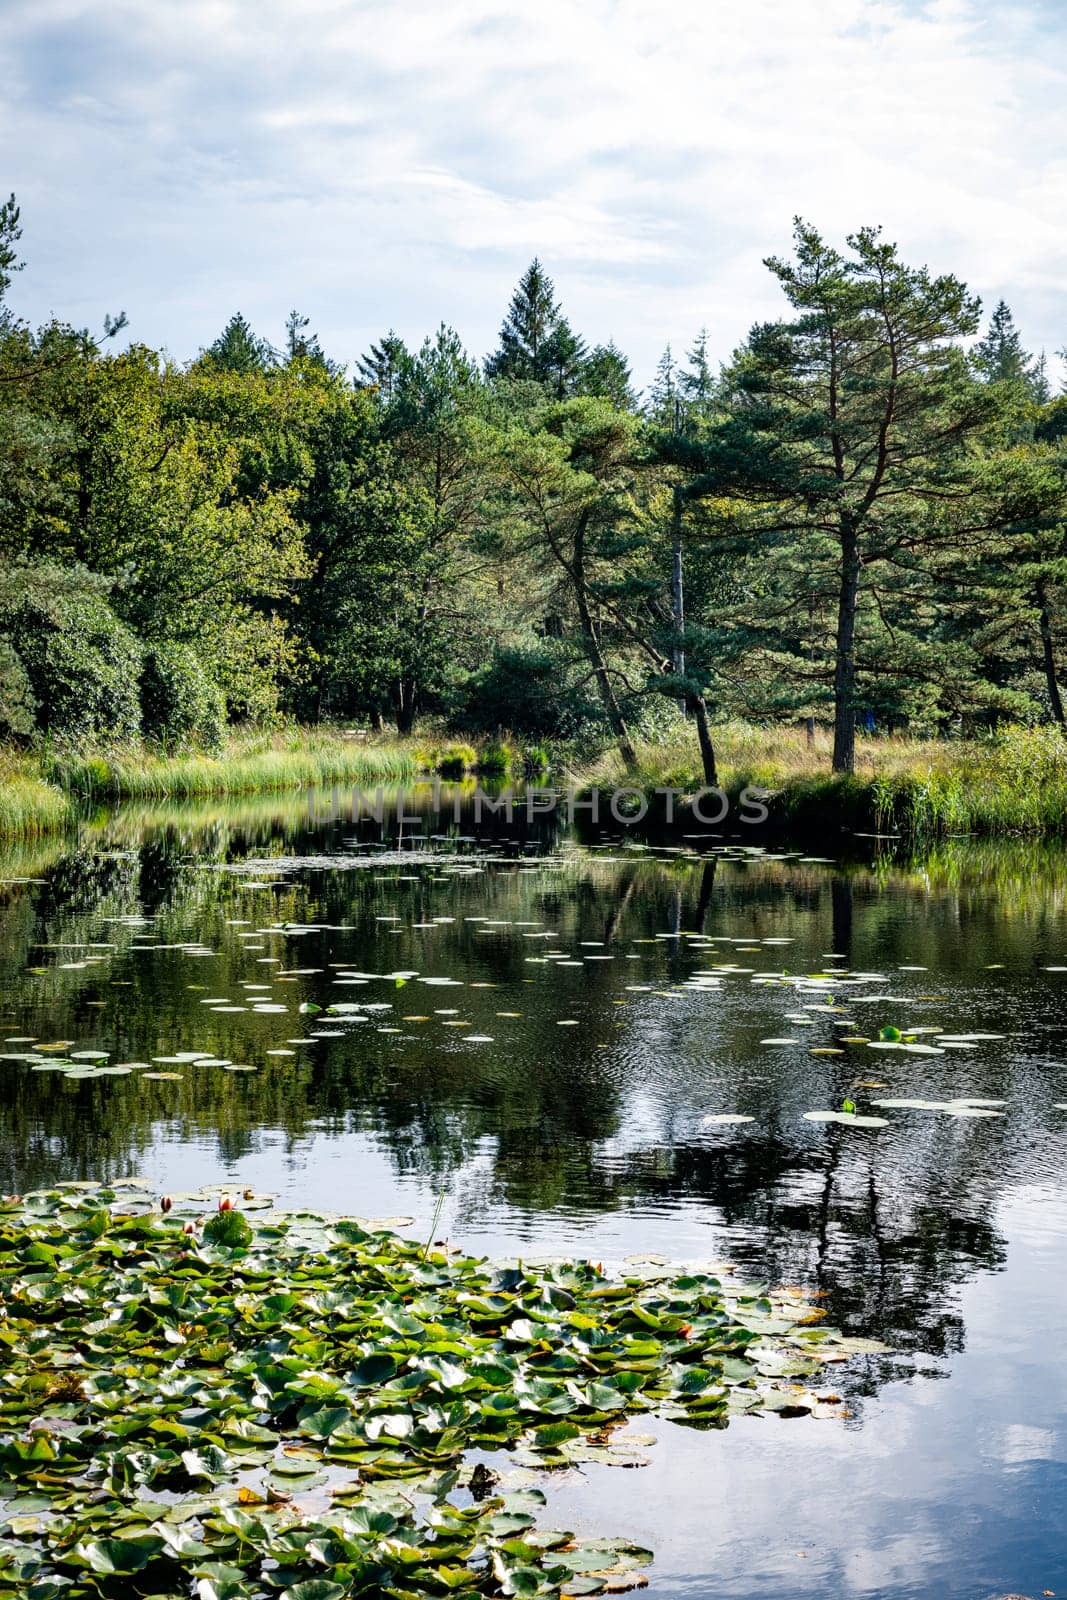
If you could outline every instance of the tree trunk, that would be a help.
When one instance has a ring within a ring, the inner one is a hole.
[[[708,787],[717,788],[718,784],[716,757],[708,720],[706,703],[703,695],[693,694],[687,697],[687,705],[695,717],[702,764],[704,782]]]
[[[580,621],[587,652],[606,713],[627,771],[635,771],[637,764],[636,751],[612,685],[609,672],[601,650],[584,592],[579,590],[577,598]]]
[[[672,611],[675,640],[672,656],[674,674],[680,678],[684,677],[686,668],[684,647],[682,641],[684,626],[684,599],[682,533],[682,508],[683,500],[680,488],[675,486],[673,493],[673,519]],[[688,709],[687,698],[683,693],[679,700],[679,708],[684,712]]]
[[[415,715],[415,699],[414,684],[409,680],[400,677],[396,682],[395,689],[396,726],[399,735],[408,735],[412,731]]]
[[[571,570],[580,622],[587,653],[604,707],[626,769],[630,772],[636,771],[637,759],[635,748],[616,696],[602,651],[589,605],[584,573],[584,543],[586,520],[584,513],[575,535],[574,556]]]
[[[1039,578],[1036,585],[1035,596],[1039,609],[1039,623],[1046,681],[1053,717],[1061,729],[1067,730],[1067,717],[1057,679],[1056,661],[1045,579]]]
[[[369,712],[369,724],[372,732],[380,734],[383,730],[383,721],[380,707],[372,706]]]
[[[840,531],[841,563],[836,642],[834,689],[835,698],[833,772],[852,773],[855,769],[856,703],[855,632],[860,573],[859,546],[855,528],[845,522]]]

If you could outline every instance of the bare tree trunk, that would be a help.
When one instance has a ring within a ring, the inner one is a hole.
[[[686,666],[685,652],[682,640],[684,625],[684,597],[682,543],[682,515],[683,497],[679,487],[675,486],[673,493],[672,613],[675,636],[672,665],[674,674],[680,678],[684,677]],[[687,697],[683,694],[679,700],[679,707],[684,713],[688,708]]]
[[[606,713],[627,771],[632,773],[637,767],[636,751],[616,696],[589,605],[584,566],[584,549],[587,515],[583,513],[575,532],[573,560],[570,569],[584,642]]]
[[[856,715],[855,631],[860,575],[859,546],[855,528],[846,523],[840,528],[841,565],[837,624],[834,687],[835,698],[833,772],[852,773],[855,769]]]
[[[704,782],[708,787],[717,788],[718,784],[716,757],[708,720],[706,703],[703,695],[693,694],[687,697],[687,703],[695,717],[702,764]]]
[[[612,685],[609,671],[601,650],[583,586],[579,586],[577,592],[578,611],[587,652],[606,713],[624,763],[628,771],[634,771],[637,766],[636,751]]]
[[[1039,578],[1036,585],[1035,596],[1039,609],[1039,624],[1046,681],[1053,717],[1061,729],[1067,730],[1067,717],[1057,679],[1056,662],[1045,578]]]
[[[401,677],[396,680],[394,694],[397,732],[401,735],[407,735],[412,731],[415,715],[415,693],[414,684],[409,680]]]

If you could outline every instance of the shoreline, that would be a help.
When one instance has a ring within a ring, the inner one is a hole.
[[[568,790],[585,812],[596,795],[600,822],[587,816],[586,826],[678,834],[694,827],[757,836],[840,834],[889,836],[911,845],[954,835],[1056,837],[1067,834],[1067,743],[1054,728],[1011,729],[1000,739],[983,741],[871,741],[861,752],[861,771],[846,776],[825,771],[824,752],[789,739],[790,730],[726,729],[721,740],[724,774],[717,790],[701,783],[694,750],[677,741],[641,747],[637,772],[627,773],[612,752],[587,765],[560,762],[550,788]],[[75,828],[96,806],[141,801],[181,802],[232,795],[266,794],[337,785],[395,785],[476,775],[506,783],[520,777],[524,763],[517,748],[494,741],[483,746],[357,735],[336,730],[296,729],[267,735],[235,735],[217,755],[193,750],[168,754],[138,745],[96,752],[0,750],[0,839],[30,840]]]

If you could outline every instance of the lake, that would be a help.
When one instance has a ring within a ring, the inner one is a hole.
[[[1067,1594],[1067,1369],[1062,1359],[1067,1202],[1067,856],[1042,844],[948,841],[923,860],[899,861],[890,841],[825,839],[815,851],[749,837],[575,836],[549,816],[474,816],[470,789],[455,788],[438,808],[428,787],[400,798],[407,821],[354,814],[346,796],[295,796],[101,815],[70,839],[0,851],[0,1188],[15,1193],[65,1180],[141,1176],[162,1194],[221,1182],[293,1205],[357,1214],[497,1256],[728,1262],[746,1279],[813,1290],[835,1324],[891,1344],[894,1355],[862,1358],[839,1376],[848,1419],[737,1419],[725,1431],[697,1432],[664,1422],[641,1470],[590,1467],[549,1487],[578,1532],[621,1531],[656,1550],[651,1596],[909,1597]],[[819,1122],[848,1099],[859,1117]]]

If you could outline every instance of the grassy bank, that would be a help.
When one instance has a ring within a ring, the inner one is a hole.
[[[77,808],[71,798],[43,775],[39,761],[14,752],[0,752],[0,838],[30,838],[58,831],[74,822]]]
[[[810,743],[803,729],[728,724],[714,729],[721,786],[735,801],[745,787],[769,790],[771,820],[787,828],[837,827],[897,834],[916,841],[957,833],[1067,833],[1067,742],[1055,727],[1009,729],[994,739],[941,741],[889,737],[860,740],[855,775],[843,776],[831,773],[831,735],[819,729]],[[682,734],[669,741],[640,747],[638,772],[628,777],[614,751],[573,776],[583,784],[604,789],[625,783],[650,791],[661,785],[690,794],[703,786],[695,737]]]
[[[85,804],[123,800],[186,800],[222,795],[273,791],[339,783],[398,783],[414,778],[425,767],[421,747],[413,740],[355,738],[339,731],[298,730],[270,735],[235,734],[218,754],[195,751],[169,755],[138,744],[89,753],[56,750],[0,754],[0,836],[33,837],[73,824]]]

